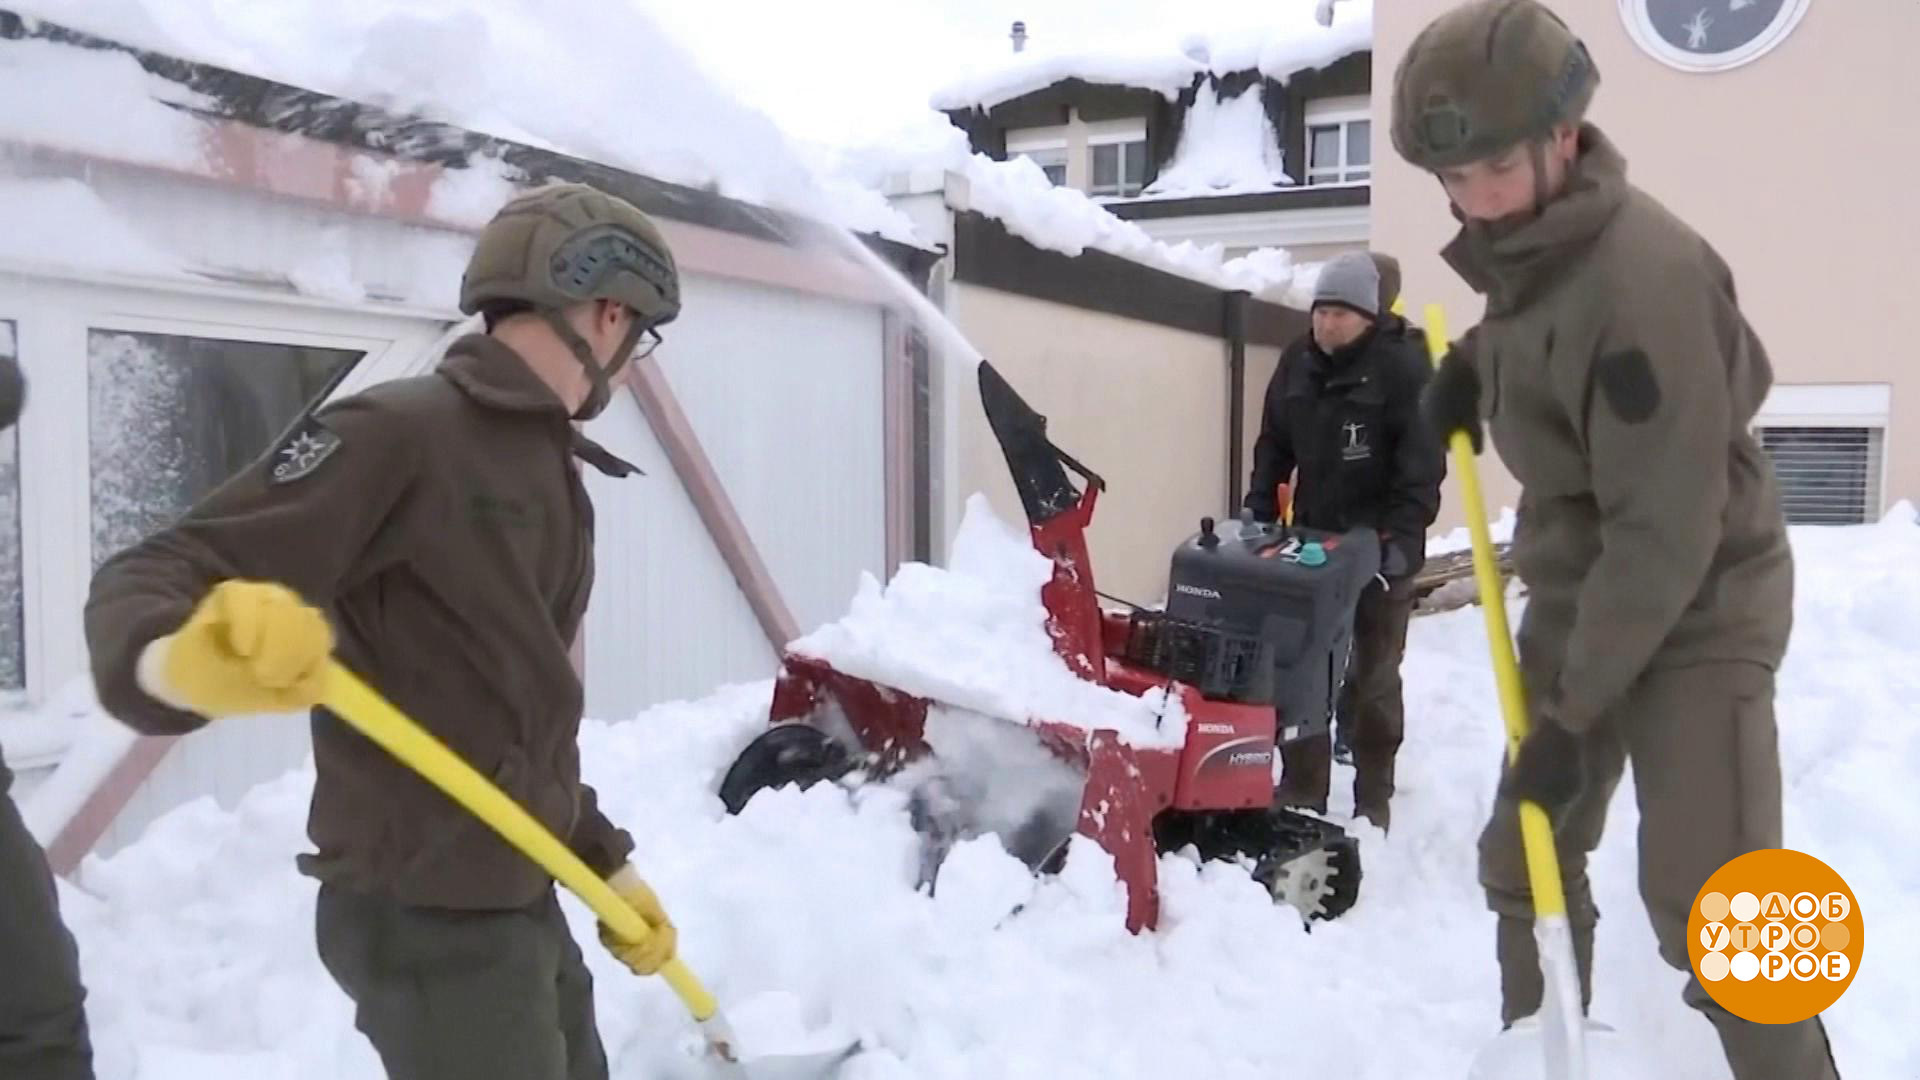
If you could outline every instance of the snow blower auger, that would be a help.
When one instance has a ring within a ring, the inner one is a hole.
[[[1010,782],[1004,760],[990,762],[992,776],[939,767],[928,737],[930,726],[969,711],[845,673],[820,658],[789,647],[775,682],[768,729],[743,749],[718,790],[727,811],[738,814],[758,791],[790,785],[909,780],[912,822],[923,839],[922,886],[931,888],[946,850],[959,838],[991,830],[1036,873],[1055,872],[1075,831],[1089,837],[1111,854],[1128,894],[1127,927],[1136,932],[1158,925],[1157,857],[1192,845],[1202,858],[1240,861],[1273,896],[1312,920],[1334,919],[1356,903],[1361,873],[1357,842],[1335,823],[1273,806],[1275,746],[1326,731],[1348,658],[1355,604],[1379,565],[1378,541],[1370,529],[1339,534],[1232,518],[1218,525],[1210,517],[1173,553],[1166,609],[1105,610],[1099,605],[1085,535],[1104,481],[1048,441],[1045,421],[983,360],[978,375],[983,408],[1003,452],[1028,519],[1031,542],[1053,565],[1052,577],[1040,589],[1054,650],[1078,678],[1136,697],[1164,694],[1185,712],[1184,740],[1145,746],[1113,729],[1072,724],[1073,717],[1025,717],[1000,727],[1026,730],[1071,780],[1065,799],[1032,793],[1030,817],[1015,821],[980,821],[981,810],[1005,802],[979,796],[980,787],[1048,777],[1047,769],[1020,767]],[[1087,482],[1083,491],[1069,478],[1069,468]]]

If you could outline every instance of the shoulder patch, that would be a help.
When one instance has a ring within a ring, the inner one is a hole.
[[[1660,389],[1645,351],[1636,348],[1602,355],[1595,364],[1595,377],[1608,404],[1619,419],[1628,424],[1639,424],[1651,419],[1661,402]]]
[[[309,416],[292,431],[273,451],[269,465],[270,483],[281,484],[296,481],[310,474],[342,445],[341,437],[316,417]]]

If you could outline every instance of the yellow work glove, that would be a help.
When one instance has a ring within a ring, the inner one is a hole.
[[[616,894],[640,915],[651,931],[642,942],[629,942],[604,922],[599,924],[599,937],[608,951],[637,974],[647,976],[655,974],[674,957],[677,944],[677,931],[667,916],[657,896],[630,865],[626,865],[606,880]]]
[[[326,664],[334,649],[334,633],[324,614],[281,584],[228,579],[213,588],[178,631],[148,644],[139,661],[139,683],[148,694],[174,707],[212,717],[236,714],[295,711],[316,705],[324,693]]]

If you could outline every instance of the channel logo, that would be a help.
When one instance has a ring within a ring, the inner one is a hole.
[[[1791,1024],[1815,1016],[1836,1002],[1852,982],[1863,956],[1864,924],[1855,895],[1841,876],[1821,860],[1791,849],[1769,849],[1746,854],[1727,863],[1707,881],[1696,898],[1689,920],[1689,952],[1694,971],[1708,995],[1735,1015],[1756,1023]]]

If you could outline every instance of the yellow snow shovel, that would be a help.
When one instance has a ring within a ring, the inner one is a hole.
[[[1535,936],[1543,974],[1544,993],[1539,1013],[1517,1022],[1478,1054],[1469,1074],[1471,1080],[1590,1080],[1588,1036],[1608,1029],[1586,1023],[1581,1006],[1578,971],[1550,820],[1543,807],[1525,800],[1518,807],[1535,915]],[[1472,540],[1473,563],[1507,736],[1508,761],[1511,765],[1528,730],[1526,698],[1505,613],[1502,583],[1496,562],[1470,436],[1458,429],[1448,439]],[[1425,306],[1427,340],[1436,366],[1449,348],[1444,312],[1437,303]]]
[[[644,920],[575,854],[500,789],[341,664],[330,661],[324,705],[475,814],[579,896],[613,930],[630,941],[640,941],[651,932]],[[853,1052],[853,1046],[815,1053],[757,1057],[750,1064],[741,1059],[732,1028],[710,993],[676,955],[659,972],[685,1004],[699,1026],[722,1077],[733,1080],[821,1078]]]

